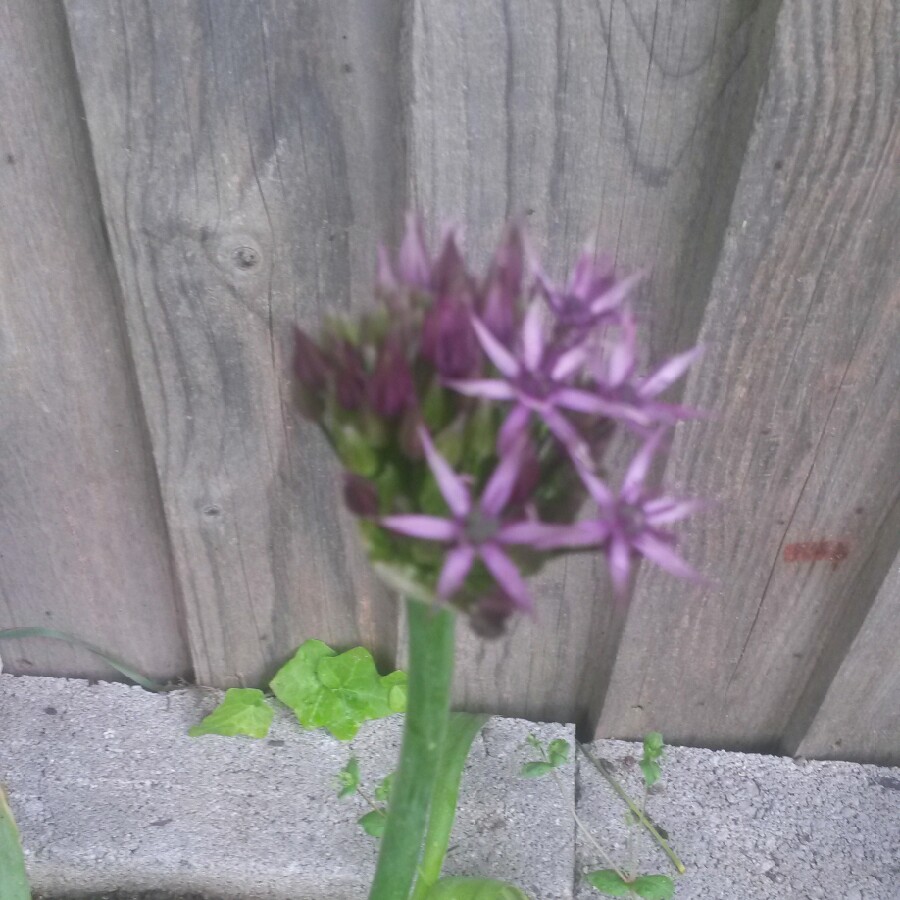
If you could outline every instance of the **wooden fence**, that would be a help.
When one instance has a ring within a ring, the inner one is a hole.
[[[539,578],[539,622],[519,621],[506,639],[489,645],[461,636],[458,704],[545,719],[572,720],[603,735],[632,737],[656,727],[677,743],[900,763],[900,4],[895,0],[466,0],[67,0],[0,0],[0,628],[36,624],[77,632],[151,674],[222,685],[258,683],[305,638],[368,645],[387,663],[398,652],[398,610],[369,574],[351,523],[340,509],[335,470],[319,437],[293,414],[286,368],[290,322],[314,328],[325,311],[368,301],[376,243],[395,240],[406,207],[465,223],[467,246],[483,259],[507,216],[522,215],[558,274],[588,237],[615,253],[622,268],[649,266],[653,276],[641,299],[655,359],[702,341],[708,352],[684,389],[686,401],[714,412],[709,422],[679,426],[665,478],[675,488],[716,501],[711,513],[685,530],[684,551],[712,580],[702,589],[644,569],[627,609],[611,604],[604,567],[581,557],[552,567]],[[35,640],[0,646],[7,671],[109,677],[98,660],[63,645]]]

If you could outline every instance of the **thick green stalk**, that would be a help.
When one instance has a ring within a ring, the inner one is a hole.
[[[432,799],[424,850],[417,880],[411,900],[423,900],[432,886],[439,880],[455,817],[460,784],[464,768],[472,742],[489,716],[453,712],[450,717],[441,760],[439,774]]]
[[[407,900],[415,877],[423,845],[429,808],[437,780],[447,727],[454,654],[455,615],[447,609],[438,609],[412,600],[407,602],[409,641],[408,699],[400,762],[392,791],[390,807],[369,900]]]

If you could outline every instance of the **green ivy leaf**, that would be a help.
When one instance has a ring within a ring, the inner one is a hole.
[[[429,891],[426,896],[426,900],[529,900],[528,896],[516,887],[499,881],[489,879],[462,877],[447,877],[439,880]]]
[[[385,828],[386,820],[386,816],[381,810],[372,810],[358,819],[358,823],[365,831],[369,835],[376,838],[381,838]]]
[[[548,746],[548,752],[550,760],[554,767],[560,766],[567,762],[569,758],[570,748],[568,741],[561,739],[553,739]]]
[[[274,712],[267,702],[261,690],[248,688],[229,688],[219,706],[198,725],[191,727],[188,732],[189,736],[194,737],[209,734],[215,734],[228,736],[243,735],[261,739],[267,735],[273,718]]]
[[[653,786],[657,782],[661,776],[661,766],[656,762],[645,758],[640,761],[639,764],[643,774],[645,782],[648,788]]]
[[[670,877],[663,875],[640,876],[632,883],[631,888],[637,895],[645,900],[669,900],[674,896],[675,884]]]
[[[527,778],[539,778],[551,772],[555,767],[553,763],[541,761],[527,762],[521,767],[520,776]]]
[[[275,696],[293,710],[301,725],[310,728],[324,727],[340,740],[352,740],[363,721],[388,716],[405,708],[406,674],[399,671],[383,677],[378,674],[371,653],[360,646],[339,655],[321,641],[307,640],[298,650],[294,657],[283,666],[272,680],[271,686]]]
[[[359,764],[357,758],[351,757],[347,764],[340,772],[338,776],[338,782],[340,790],[338,795],[339,799],[343,799],[355,793],[358,787],[360,779],[360,775]]]
[[[605,869],[601,870],[596,870],[585,874],[585,880],[594,887],[603,893],[613,896],[627,896],[630,890],[630,885],[622,879],[620,875],[615,871],[611,869]]]
[[[395,773],[391,773],[383,779],[373,792],[376,800],[383,803],[389,803],[395,777]]]

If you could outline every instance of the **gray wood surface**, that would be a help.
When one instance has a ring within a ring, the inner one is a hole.
[[[290,323],[316,328],[322,315],[370,298],[376,243],[402,214],[402,155],[397,133],[397,7],[392,3],[209,2],[123,3],[72,0],[66,7],[110,238],[124,293],[126,316],[186,613],[190,649],[199,681],[216,684],[257,683],[306,638],[315,637],[341,646],[361,642],[390,659],[397,627],[394,605],[384,599],[363,560],[354,527],[342,512],[336,467],[315,429],[299,421],[290,404]]]
[[[190,667],[177,615],[177,592],[172,573],[157,483],[122,327],[119,294],[105,238],[95,176],[62,9],[57,4],[10,0],[0,6],[0,628],[42,626],[65,630],[95,643],[150,674],[161,677],[187,676]],[[13,672],[111,677],[115,673],[96,658],[56,641],[0,641],[5,670]]]
[[[709,352],[687,388],[687,401],[713,411],[712,422],[682,428],[673,447],[666,480],[717,504],[690,532],[685,551],[715,583],[706,589],[680,585],[650,570],[642,573],[597,733],[629,737],[657,727],[673,741],[749,749],[796,749],[795,721],[810,722],[830,678],[872,603],[900,542],[898,462],[900,458],[900,306],[896,287],[900,281],[900,132],[898,128],[900,9],[896,3],[825,4],[793,0],[781,6],[768,78],[737,190],[725,246],[700,335]],[[894,679],[900,663],[891,644],[884,667]]]
[[[736,2],[657,3],[650,0],[551,3],[474,2],[411,4],[411,106],[408,114],[409,168],[413,199],[431,221],[451,219],[465,224],[468,249],[484,260],[508,216],[520,216],[533,233],[552,273],[559,278],[585,244],[615,255],[623,270],[646,267],[653,273],[639,305],[647,318],[650,355],[656,359],[692,344],[701,319],[755,102],[761,67],[767,53],[773,5]],[[456,693],[459,704],[534,717],[582,721],[597,696],[602,696],[624,617],[612,607],[603,563],[583,556],[547,569],[536,585],[539,620],[517,622],[508,638],[490,645],[462,638]]]
[[[849,759],[880,764],[897,765],[900,745],[900,666],[897,661],[900,644],[900,557],[894,559],[873,606],[829,687],[817,714],[799,745],[797,752],[804,757],[824,759]]]

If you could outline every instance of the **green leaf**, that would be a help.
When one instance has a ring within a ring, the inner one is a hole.
[[[528,896],[516,887],[502,882],[489,879],[462,877],[447,877],[439,880],[427,893],[425,900],[529,900]]]
[[[397,670],[387,675],[382,677],[382,684],[388,688],[388,704],[392,712],[397,713],[402,713],[406,711],[408,691],[408,678],[406,673],[401,670]]]
[[[369,835],[376,838],[380,838],[384,832],[386,821],[386,816],[381,810],[372,810],[358,819],[358,823],[365,831]]]
[[[360,775],[359,764],[357,758],[351,757],[347,764],[340,772],[338,776],[339,792],[339,799],[343,799],[355,793],[358,787],[360,779]]]
[[[307,640],[298,650],[294,657],[283,666],[272,680],[271,686],[275,696],[293,710],[301,725],[310,728],[324,727],[340,740],[352,740],[363,721],[388,716],[405,708],[406,674],[399,671],[383,677],[378,674],[371,653],[360,646],[339,655],[321,641]]]
[[[627,896],[630,890],[630,885],[622,879],[620,875],[615,871],[611,869],[604,869],[586,873],[584,877],[586,881],[603,893],[613,896]]]
[[[267,735],[274,715],[261,690],[249,688],[229,688],[219,706],[203,719],[201,723],[189,729],[188,736],[195,737],[210,734],[230,736],[243,735],[255,738],[262,738]]]
[[[551,772],[555,767],[553,763],[541,761],[527,762],[521,767],[520,776],[527,778],[539,778]]]
[[[664,746],[663,736],[658,732],[651,732],[644,737],[643,746],[644,755],[651,759],[655,759],[662,755]]]
[[[657,762],[646,759],[641,759],[639,764],[643,774],[645,782],[648,788],[653,786],[657,782],[661,776],[661,767]]]
[[[539,751],[539,753],[543,749],[541,743],[534,734],[529,734],[526,740],[526,744]]]
[[[389,803],[395,777],[395,773],[391,773],[383,779],[373,792],[376,800],[383,803]]]
[[[5,900],[30,900],[31,896],[19,834],[5,795],[4,790],[0,786],[0,899]]]
[[[669,900],[674,896],[675,884],[672,879],[664,875],[639,876],[630,886],[634,892],[645,900]]]
[[[548,746],[548,753],[551,762],[556,768],[569,760],[570,747],[568,741],[561,739],[553,739]]]

